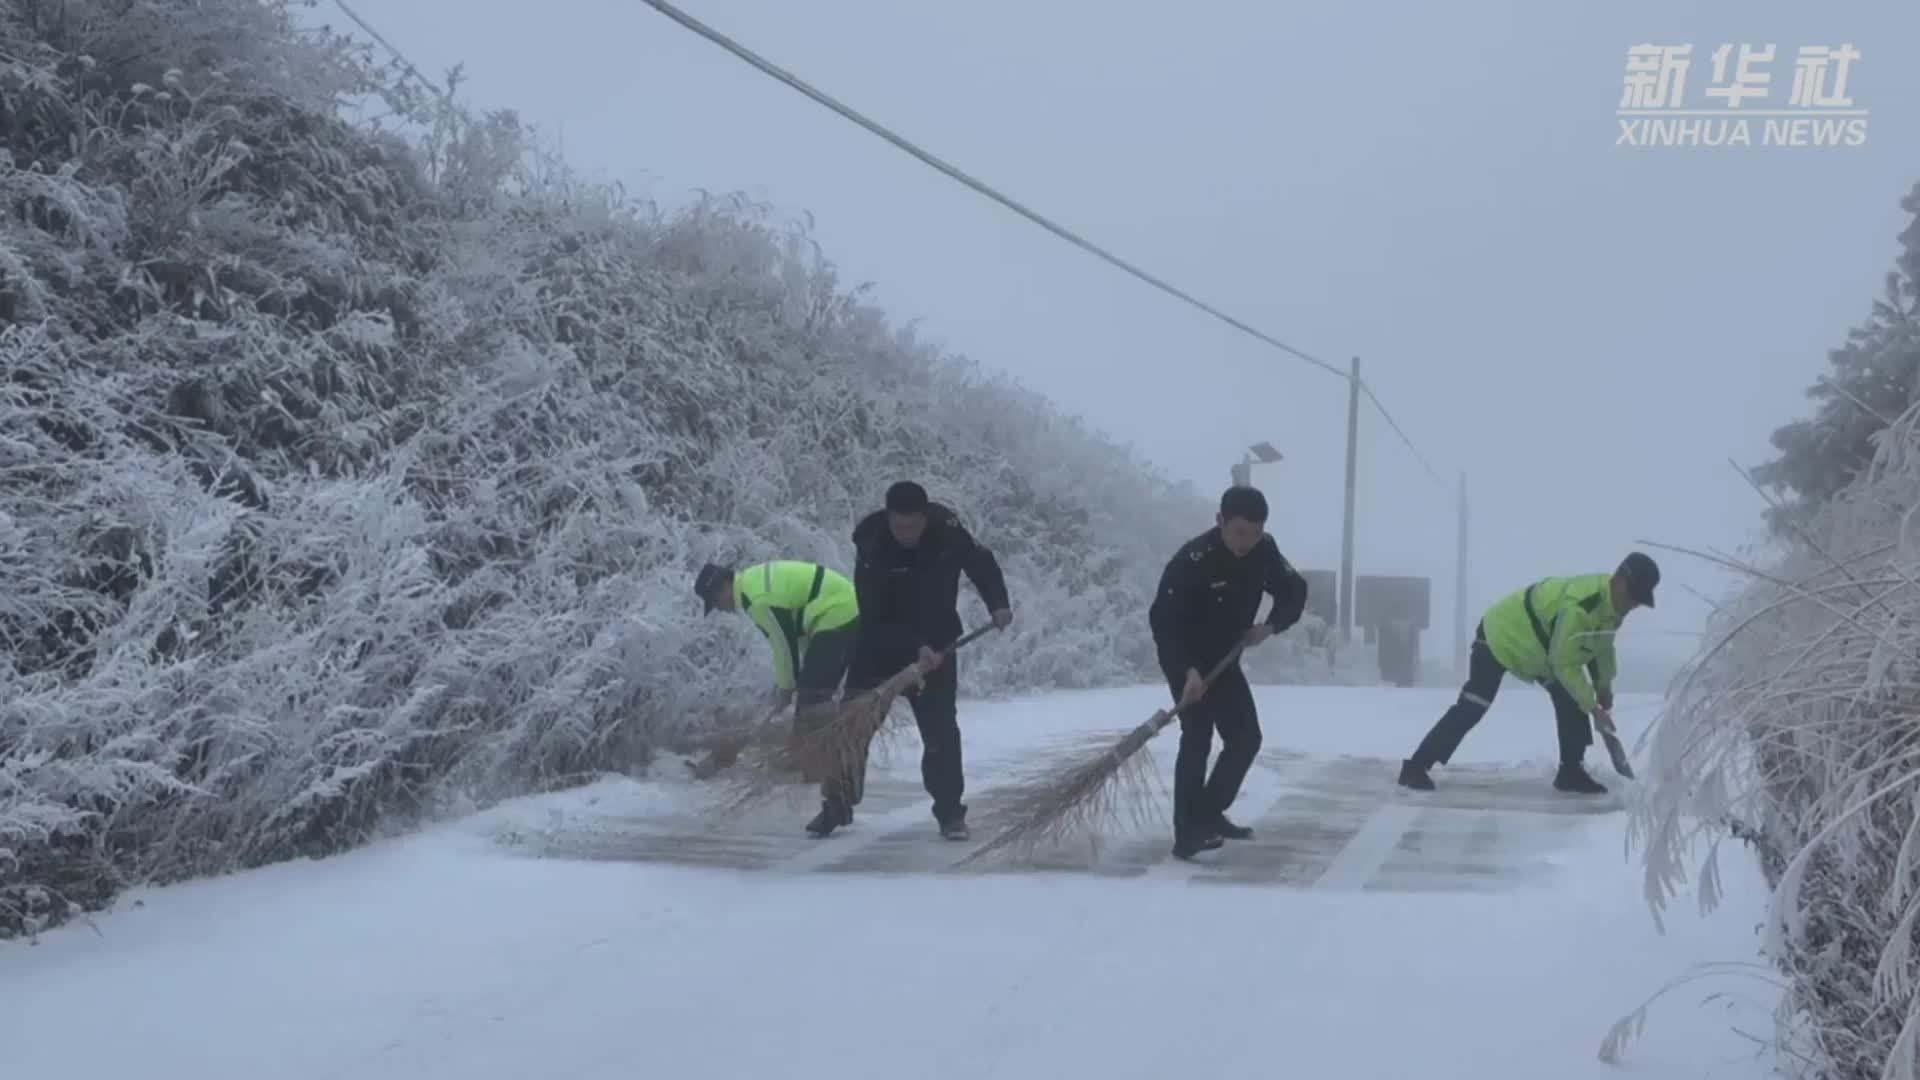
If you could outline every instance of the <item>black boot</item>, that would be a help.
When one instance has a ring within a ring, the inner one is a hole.
[[[1426,791],[1435,791],[1435,785],[1428,774],[1428,770],[1411,759],[1404,759],[1399,773],[1398,780],[1399,785],[1415,790]]]
[[[826,838],[838,827],[852,823],[851,809],[837,800],[823,800],[821,811],[806,825],[806,831],[816,838]]]
[[[938,819],[940,835],[948,840],[963,841],[970,838],[970,831],[965,819],[966,808],[963,804],[952,814]]]
[[[1552,786],[1557,790],[1568,793],[1595,795],[1607,794],[1608,789],[1590,776],[1582,764],[1561,764]]]
[[[1177,830],[1172,852],[1175,857],[1186,860],[1201,852],[1219,849],[1224,845],[1224,840],[1219,834],[1203,827],[1194,827],[1183,830]]]
[[[1238,840],[1250,839],[1253,835],[1252,828],[1236,824],[1223,814],[1214,815],[1206,824],[1205,828],[1223,839]]]

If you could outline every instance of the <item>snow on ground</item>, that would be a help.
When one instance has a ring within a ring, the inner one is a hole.
[[[1710,978],[1662,998],[1620,1065],[1600,1064],[1595,1051],[1610,1024],[1699,962],[1753,962],[1765,886],[1740,852],[1726,868],[1728,903],[1704,919],[1683,898],[1663,938],[1648,918],[1618,799],[1587,801],[1551,793],[1552,717],[1539,690],[1511,686],[1428,796],[1397,791],[1392,772],[1451,691],[1260,687],[1266,747],[1234,812],[1257,836],[1187,864],[1168,859],[1166,826],[1114,835],[1098,854],[1062,852],[1052,872],[939,873],[971,849],[935,836],[910,735],[875,766],[856,826],[822,842],[800,833],[813,801],[805,794],[718,826],[700,824],[691,780],[617,781],[527,800],[360,852],[140,893],[112,913],[0,951],[0,1076],[81,1080],[484,1080],[813,1076],[852,1080],[1299,1075],[1375,1080],[1569,1080],[1624,1072],[1650,1079],[1763,1075],[1767,1064],[1744,1031],[1765,1036],[1778,993],[1751,979]],[[1062,734],[1126,730],[1161,707],[1164,689],[1145,688],[963,704],[976,843],[988,836],[994,779]],[[1622,697],[1619,715],[1630,745],[1655,703]],[[1160,775],[1170,777],[1174,731],[1151,746]],[[1595,776],[1614,781],[1596,748]]]

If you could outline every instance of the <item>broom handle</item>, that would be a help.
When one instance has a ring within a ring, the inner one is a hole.
[[[950,654],[965,645],[977,639],[993,629],[993,625],[989,623],[967,633],[943,651],[943,655]]]
[[[993,628],[993,623],[988,623],[984,626],[980,626],[975,630],[970,630],[961,636],[959,640],[941,651],[941,659],[946,659],[956,651],[960,650],[960,646],[967,644]],[[921,661],[914,661],[915,664]]]
[[[963,646],[979,638],[994,627],[989,623],[969,632],[958,639],[938,654],[943,660],[951,655]]]
[[[988,623],[965,634],[939,653],[943,659],[949,656],[962,647],[976,640],[993,629],[993,625]],[[907,668],[903,668],[900,674],[904,674],[914,664],[909,664]]]
[[[1241,644],[1234,647],[1226,656],[1221,659],[1203,679],[1203,688],[1209,688],[1212,684],[1243,652],[1245,645]],[[1164,714],[1164,720],[1155,727],[1156,732],[1176,720],[1189,705],[1176,705],[1176,707]]]
[[[993,624],[989,623],[965,634],[940,653],[944,657],[950,655],[963,646],[979,638],[994,628]],[[785,707],[780,707],[767,717],[767,722],[772,722]]]

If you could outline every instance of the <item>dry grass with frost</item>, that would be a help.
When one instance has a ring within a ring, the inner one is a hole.
[[[1872,469],[1811,523],[1779,566],[1746,569],[1753,582],[1715,618],[1711,642],[1677,686],[1666,715],[1652,733],[1645,796],[1634,812],[1634,835],[1646,845],[1646,897],[1657,918],[1693,870],[1698,902],[1707,909],[1719,902],[1719,847],[1730,838],[1753,849],[1773,887],[1764,947],[1788,988],[1778,1019],[1783,1058],[1826,1080],[1913,1080],[1920,1028],[1920,702],[1920,409],[1903,416],[1885,433]],[[1645,1016],[1640,1011],[1615,1028],[1605,1050],[1613,1055]]]

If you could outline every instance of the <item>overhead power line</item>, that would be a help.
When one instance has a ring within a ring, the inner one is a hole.
[[[384,37],[344,0],[334,0],[335,4],[345,15],[378,44],[387,50],[402,66],[408,75],[430,91],[444,96],[444,91],[426,78],[406,55]]]
[[[1347,381],[1355,380],[1350,373],[1284,342],[1141,269],[1005,195],[849,107],[664,0],[640,0],[658,12],[718,46],[772,78],[797,91],[959,183],[996,202],[1098,258],[1254,338]],[[1371,403],[1436,484],[1442,483],[1432,467],[1393,417],[1368,382],[1360,378],[1359,385]],[[366,33],[399,60],[411,77],[432,88],[415,65],[343,0],[333,2]]]
[[[771,77],[796,90],[958,182],[1017,213],[1071,243],[1151,285],[1272,346],[1346,380],[1347,372],[1269,335],[1112,254],[947,163],[770,62],[720,32],[662,0],[640,0],[666,16],[731,53]]]
[[[743,45],[664,0],[640,0],[662,14],[722,48],[772,78],[797,91],[954,180],[1009,209],[1067,241],[1160,290],[1249,335],[1344,380],[1352,380],[1352,374],[1265,333],[1124,260],[978,180],[748,49]],[[1365,380],[1359,380],[1367,397],[1435,482],[1440,479]]]
[[[1361,384],[1362,390],[1394,432],[1413,455],[1433,481],[1444,486],[1443,482],[1424,456],[1418,450],[1404,431],[1375,394],[1370,384],[1362,379]]]

